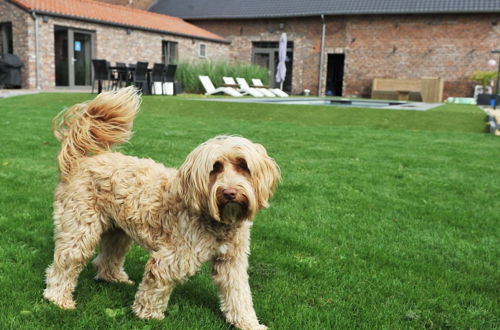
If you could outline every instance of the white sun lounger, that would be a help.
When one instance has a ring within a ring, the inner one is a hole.
[[[251,88],[246,81],[245,78],[236,78],[236,80],[238,83],[241,89],[249,89]],[[253,88],[263,94],[264,96],[269,97],[275,97],[276,95],[264,88]]]
[[[266,89],[273,93],[277,96],[282,97],[288,97],[289,95],[285,92],[278,88],[266,88],[263,84],[261,80],[262,79],[252,79],[252,83],[254,87]]]
[[[231,87],[223,87],[215,88],[213,84],[208,76],[199,76],[199,78],[206,92],[205,95],[211,95],[219,93],[224,93],[228,95],[236,97],[239,97],[244,96],[235,89]]]
[[[238,87],[238,92],[242,93],[244,95],[250,95],[256,97],[264,97],[265,95],[258,90],[254,88],[249,87],[247,83],[246,85],[248,86],[243,86],[239,85],[235,82],[234,78],[230,77],[223,77],[224,84],[227,85],[232,85]],[[226,86],[229,87],[233,87],[231,86]]]

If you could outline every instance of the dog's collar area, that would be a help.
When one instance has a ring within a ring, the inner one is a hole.
[[[231,233],[241,227],[245,220],[239,221],[235,221],[231,223],[226,223],[216,219],[208,215],[203,215],[200,219],[206,229],[214,235],[219,242],[227,241],[231,235]]]

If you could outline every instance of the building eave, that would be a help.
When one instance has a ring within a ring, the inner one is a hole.
[[[106,21],[93,19],[77,16],[68,15],[46,11],[32,10],[29,11],[37,14],[44,15],[61,18],[76,20],[86,22],[118,27],[138,30],[163,34],[193,39],[215,42],[217,43],[230,44],[230,41],[209,38],[195,35],[187,34],[180,33],[157,29],[153,29],[140,26]]]
[[[122,28],[131,29],[168,35],[186,38],[212,42],[224,44],[230,44],[231,42],[225,39],[218,39],[205,37],[196,35],[188,34],[181,33],[158,29],[154,29],[136,25],[93,19],[80,16],[76,16],[59,13],[55,12],[39,10],[30,8],[25,6],[21,3],[14,0],[9,0],[9,2],[30,14],[43,15],[60,18],[75,20],[85,22],[98,24]]]
[[[247,20],[264,19],[295,18],[314,17],[323,15],[326,16],[357,16],[378,15],[382,16],[397,15],[406,15],[410,16],[419,15],[447,15],[468,14],[472,15],[477,14],[500,14],[500,11],[482,10],[472,11],[468,10],[461,11],[457,10],[455,11],[421,11],[405,12],[401,11],[367,12],[353,12],[349,11],[330,13],[298,13],[278,15],[271,14],[267,15],[246,16],[244,15],[218,16],[209,16],[203,17],[199,16],[195,17],[183,17],[181,18],[187,21],[216,20]]]

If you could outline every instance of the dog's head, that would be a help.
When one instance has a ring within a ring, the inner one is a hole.
[[[272,158],[270,158],[262,145],[253,143],[246,138],[231,136],[218,136],[200,145],[191,152],[184,163],[179,169],[179,184],[178,188],[180,196],[191,210],[207,214],[214,219],[223,223],[231,223],[236,221],[253,219],[259,209],[268,207],[268,199],[272,196],[276,184],[280,177],[279,168]]]

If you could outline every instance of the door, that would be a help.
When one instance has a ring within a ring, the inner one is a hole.
[[[71,87],[78,86],[90,86],[92,83],[92,72],[91,61],[95,51],[94,46],[94,33],[65,27],[56,26],[54,34],[55,42],[55,66],[56,86],[67,86]]]
[[[325,91],[325,95],[330,96],[343,96],[343,82],[344,70],[345,54],[328,54],[327,71],[327,78]]]
[[[268,53],[255,53],[254,56],[254,64],[267,68],[269,68],[269,57],[270,57]]]
[[[277,42],[253,42],[252,62],[268,69],[269,75],[269,86],[275,88],[280,88],[279,83],[276,83],[275,76],[279,59],[278,55],[279,43]],[[287,58],[285,63],[287,70],[286,77],[283,86],[283,90],[289,92],[291,91],[292,79],[292,71],[293,65],[292,61],[293,57],[293,42],[287,42]]]
[[[55,27],[55,41],[54,45],[55,49],[55,68],[56,86],[69,86],[69,76],[68,53],[68,35],[67,30],[60,30]]]
[[[87,33],[80,33],[74,32],[73,49],[74,75],[74,85],[79,86],[87,86],[91,85],[91,35]]]

